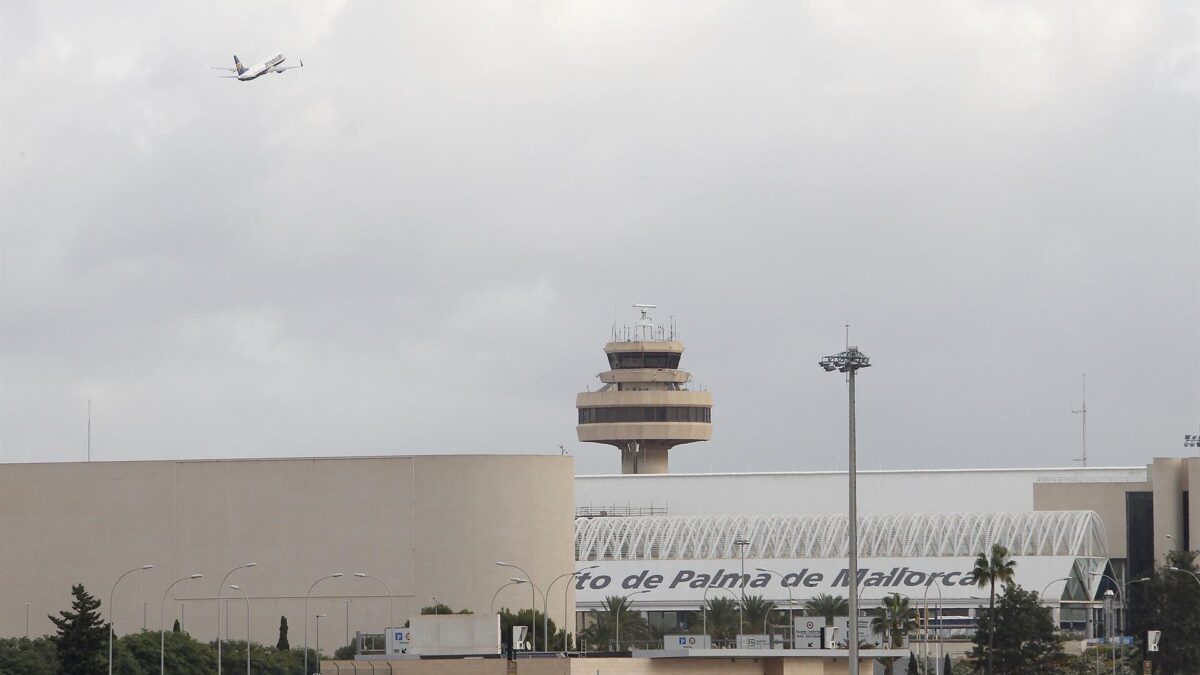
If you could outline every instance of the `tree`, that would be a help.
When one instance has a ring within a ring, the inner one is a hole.
[[[916,628],[916,610],[910,606],[909,598],[894,593],[883,598],[882,613],[872,619],[871,626],[872,630],[883,635],[888,642],[889,646],[897,649],[902,647],[905,636]],[[896,658],[891,658],[880,659],[884,666],[885,675],[893,675]]]
[[[706,622],[708,634],[715,640],[724,641],[735,639],[738,632],[739,614],[738,602],[731,598],[722,596],[709,598],[706,605],[706,610],[702,619],[702,626]]]
[[[63,675],[96,675],[107,672],[107,654],[108,624],[101,621],[98,611],[101,602],[86,592],[82,584],[72,585],[72,611],[60,611],[60,617],[49,617],[58,629],[57,634],[51,637],[57,651]]]
[[[1194,575],[1200,572],[1197,568],[1195,551],[1172,551],[1167,554],[1166,565],[1155,567],[1147,582],[1137,585],[1144,587],[1144,599],[1136,623],[1139,633],[1144,637],[1146,629],[1162,631],[1155,673],[1171,675],[1196,672],[1196,665],[1200,663],[1200,640],[1195,639],[1200,633],[1200,585]],[[1170,566],[1183,571],[1173,571]]]
[[[972,656],[981,661],[985,654],[1001,673],[1008,675],[1037,675],[1054,672],[1067,663],[1061,640],[1056,632],[1050,608],[1041,606],[1037,593],[1023,590],[1018,584],[1008,584],[997,606],[979,619]]]
[[[825,618],[827,626],[833,624],[834,617],[849,615],[848,599],[826,594],[819,594],[805,602],[805,611],[811,616],[821,616]]]
[[[50,638],[42,637],[31,639],[21,638],[0,638],[0,673],[9,673],[25,675],[56,675],[60,670],[56,648]]]
[[[918,675],[918,671],[916,659],[914,654],[910,652],[910,658],[906,670],[906,675]]]
[[[764,627],[772,611],[776,608],[775,602],[766,600],[760,595],[750,595],[744,597],[740,604],[744,620],[746,625],[742,627],[742,631],[756,632],[760,627]]]
[[[978,554],[972,574],[978,587],[990,586],[989,615],[994,612],[996,593],[995,589],[997,581],[1008,585],[1014,576],[1016,564],[1009,556],[1008,548],[1000,544],[992,544],[990,556],[982,552]],[[994,675],[994,660],[991,652],[994,641],[994,635],[989,632],[989,643],[987,658],[987,675]]]
[[[941,672],[946,675],[950,675],[952,672],[952,664],[949,653],[944,654],[942,671]]]
[[[180,633],[182,629],[181,628],[181,624],[179,619],[175,619],[173,624],[172,631],[174,633]]]
[[[288,623],[286,617],[281,615],[280,620],[278,639],[276,645],[276,649],[282,651],[287,651],[290,647],[288,639]]]
[[[543,622],[544,614],[540,611],[536,611],[528,609],[523,609],[514,614],[507,608],[501,608],[499,612],[501,623],[501,635],[506,644],[511,641],[512,627],[523,625],[529,627],[532,632],[532,626],[536,624],[538,644],[534,645],[534,649],[545,649],[547,644],[543,631]],[[551,636],[555,635],[557,629],[554,621],[550,620],[545,623]]]
[[[626,596],[607,596],[602,606],[602,611],[598,612],[594,610],[589,612],[590,625],[581,632],[581,637],[590,644],[600,648],[616,648],[618,620],[622,645],[648,640],[652,634],[643,614],[633,612]]]

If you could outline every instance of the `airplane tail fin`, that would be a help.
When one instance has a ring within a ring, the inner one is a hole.
[[[240,75],[244,73],[246,69],[242,64],[237,56],[238,55],[233,55],[233,58],[235,65],[236,72]]]

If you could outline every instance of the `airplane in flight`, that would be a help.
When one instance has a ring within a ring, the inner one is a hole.
[[[248,67],[244,66],[236,55],[233,56],[235,66],[231,68],[223,67],[210,67],[210,69],[225,70],[237,74],[217,77],[234,78],[244,81],[250,81],[268,73],[282,73],[287,70],[295,68],[303,67],[303,61],[299,60],[299,65],[293,66],[281,66],[286,58],[282,52],[278,52],[261,62]]]

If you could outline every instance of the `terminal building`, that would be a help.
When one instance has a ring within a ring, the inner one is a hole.
[[[71,584],[82,583],[103,601],[119,633],[180,623],[200,640],[223,635],[274,643],[281,615],[288,616],[296,645],[308,634],[302,617],[321,611],[326,652],[355,634],[400,624],[435,602],[483,614],[497,607],[526,608],[533,594],[554,622],[576,631],[607,596],[635,594],[633,607],[666,632],[687,627],[706,599],[741,589],[793,609],[817,593],[845,594],[845,472],[673,474],[667,470],[670,450],[711,438],[713,398],[709,392],[690,390],[691,375],[679,368],[684,348],[673,326],[655,326],[647,313],[634,329],[613,330],[599,390],[577,394],[579,440],[617,447],[621,474],[576,477],[572,457],[483,455],[16,464],[0,464],[0,637],[34,635],[53,631],[47,616],[69,606]],[[861,594],[867,609],[888,592],[905,593],[949,634],[969,635],[982,592],[967,580],[973,557],[994,543],[1006,544],[1018,561],[1017,582],[1043,593],[1063,627],[1094,635],[1103,620],[1102,595],[1143,576],[1171,550],[1195,548],[1200,540],[1200,500],[1188,500],[1192,482],[1200,486],[1200,458],[1159,458],[1144,467],[859,471]],[[250,625],[241,611],[218,611],[219,583],[233,569],[230,579],[249,595]],[[538,590],[509,584],[513,577],[533,581]],[[113,588],[121,574],[152,563],[152,569],[131,574]],[[197,572],[203,579],[170,584]]]

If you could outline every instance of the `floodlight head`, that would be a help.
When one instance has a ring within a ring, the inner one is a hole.
[[[154,568],[155,566],[152,564],[148,564],[150,565],[145,565],[141,567],[141,570],[149,570]]]
[[[203,575],[198,573],[197,574],[193,574],[188,577],[191,579],[198,579],[203,577]]]
[[[336,572],[329,576],[332,578],[338,578],[343,576],[345,575],[341,572]]]
[[[365,578],[366,574],[362,572],[354,572],[353,576],[361,578]]]
[[[512,566],[507,563],[502,561],[496,561],[494,564],[498,566],[508,567]]]
[[[237,590],[241,590],[241,588],[240,586],[235,584],[231,584],[229,587],[232,589]]]
[[[864,354],[855,346],[849,346],[845,352],[825,357],[818,364],[827,372],[837,371],[840,372],[849,372],[870,366],[869,358]]]
[[[510,578],[511,582],[519,584],[528,583],[526,579],[514,577]]]
[[[258,563],[254,562],[249,562],[242,566],[245,568],[249,568],[256,567]]]

